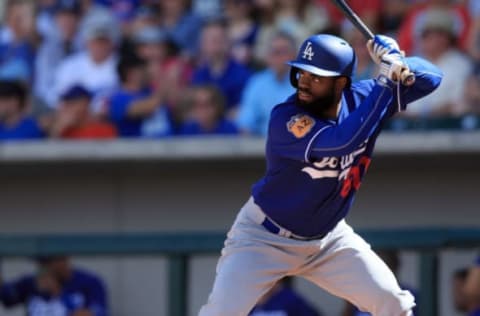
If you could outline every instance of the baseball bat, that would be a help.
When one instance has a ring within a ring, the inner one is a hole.
[[[340,9],[351,22],[364,36],[368,40],[373,39],[374,35],[368,27],[344,0],[332,0],[336,6]],[[415,81],[415,74],[409,71],[407,72],[403,72],[401,80],[404,85],[408,86],[412,85]]]

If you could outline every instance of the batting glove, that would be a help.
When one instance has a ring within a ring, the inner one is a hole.
[[[394,55],[399,54],[397,55],[403,56],[402,52],[401,52],[398,44],[395,39],[384,35],[375,35],[375,37],[367,42],[367,48],[371,57],[376,64],[380,65],[382,61],[382,57],[386,55]]]
[[[397,82],[402,80],[406,74],[410,72],[408,65],[404,61],[403,57],[398,54],[387,54],[382,56],[380,64],[379,76],[377,80],[385,84],[385,78],[393,82]]]

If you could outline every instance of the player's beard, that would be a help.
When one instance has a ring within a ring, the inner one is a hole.
[[[317,97],[309,102],[304,101],[299,98],[297,92],[296,99],[296,105],[308,112],[317,117],[322,118],[326,117],[326,113],[330,111],[334,107],[336,107],[339,101],[339,96],[336,95],[335,90],[332,86],[332,89],[329,89],[329,92],[322,96]],[[308,91],[303,91],[309,94],[311,93]]]

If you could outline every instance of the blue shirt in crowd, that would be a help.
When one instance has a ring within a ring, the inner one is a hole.
[[[165,29],[168,33],[176,45],[180,47],[182,51],[186,51],[188,53],[193,56],[198,47],[199,30],[202,28],[202,20],[198,16],[191,12],[186,12],[177,20],[176,24],[170,27],[166,27]]]
[[[142,117],[134,118],[127,117],[129,109],[135,101],[138,101],[146,98],[150,95],[148,90],[144,90],[132,93],[121,89],[112,95],[109,101],[108,110],[110,119],[116,126],[120,137],[137,137],[141,135],[141,129],[143,121]]]
[[[221,119],[218,123],[215,128],[209,131],[203,130],[199,123],[195,121],[186,122],[182,127],[180,133],[183,135],[231,135],[238,134],[239,131],[235,124],[230,121],[226,119]]]
[[[286,74],[279,80],[276,75],[272,70],[268,69],[255,74],[250,78],[245,87],[240,105],[236,123],[239,128],[253,134],[257,135],[266,136],[268,128],[268,124],[271,111],[275,104],[278,104],[286,100],[289,96],[295,92],[294,88],[290,85],[289,73]]]
[[[33,78],[33,65],[35,58],[34,48],[29,44],[25,42],[18,43],[0,43],[0,79],[13,79],[29,81]]]
[[[58,297],[52,297],[48,294],[41,291],[37,285],[37,276],[32,275],[23,277],[15,281],[8,283],[4,283],[0,288],[0,300],[7,308],[19,304],[26,304],[27,316],[36,316],[53,315],[66,316],[70,315],[73,311],[86,308],[93,312],[93,316],[107,316],[108,312],[106,292],[102,281],[95,276],[87,272],[73,269],[71,278],[63,283],[63,287],[61,293]]]
[[[144,120],[141,129],[141,135],[144,137],[155,138],[159,138],[166,137],[174,135],[178,133],[178,127],[175,121],[174,114],[170,108],[165,104],[156,109],[156,111],[149,117]]]
[[[283,287],[264,303],[256,306],[250,313],[249,316],[266,316],[270,315],[275,316],[279,315],[286,316],[320,316],[320,314],[288,286]]]
[[[468,316],[480,316],[480,309],[477,309],[470,313],[469,314]]]
[[[204,65],[196,70],[193,75],[192,82],[194,85],[201,84],[212,84],[218,87],[226,98],[226,106],[227,110],[237,106],[240,102],[241,97],[245,84],[251,75],[251,71],[246,67],[238,63],[231,59],[228,63],[223,73],[219,75],[213,73],[208,65]]]
[[[21,120],[13,127],[8,127],[0,123],[0,140],[17,140],[38,139],[44,137],[44,132],[40,128],[37,121],[30,117],[26,117]]]

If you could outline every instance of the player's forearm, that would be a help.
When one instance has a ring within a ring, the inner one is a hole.
[[[402,93],[401,98],[404,108],[406,104],[410,103],[427,95],[434,91],[440,84],[443,78],[443,74],[441,70],[436,66],[426,60],[416,57],[410,57],[406,59],[407,63],[411,71],[415,74],[416,78],[415,82],[412,86],[408,87],[402,87]]]
[[[142,100],[134,101],[133,103],[128,110],[127,115],[131,118],[137,118],[147,116],[153,113],[158,107],[161,103],[162,102],[162,98],[158,96],[154,95],[152,96]]]
[[[383,86],[376,84],[372,91],[356,110],[349,115],[343,122],[337,125],[333,125],[319,131],[312,143],[310,154],[311,158],[316,158],[338,156],[349,154],[359,147],[371,134],[385,114],[386,110],[392,99],[392,88]]]

